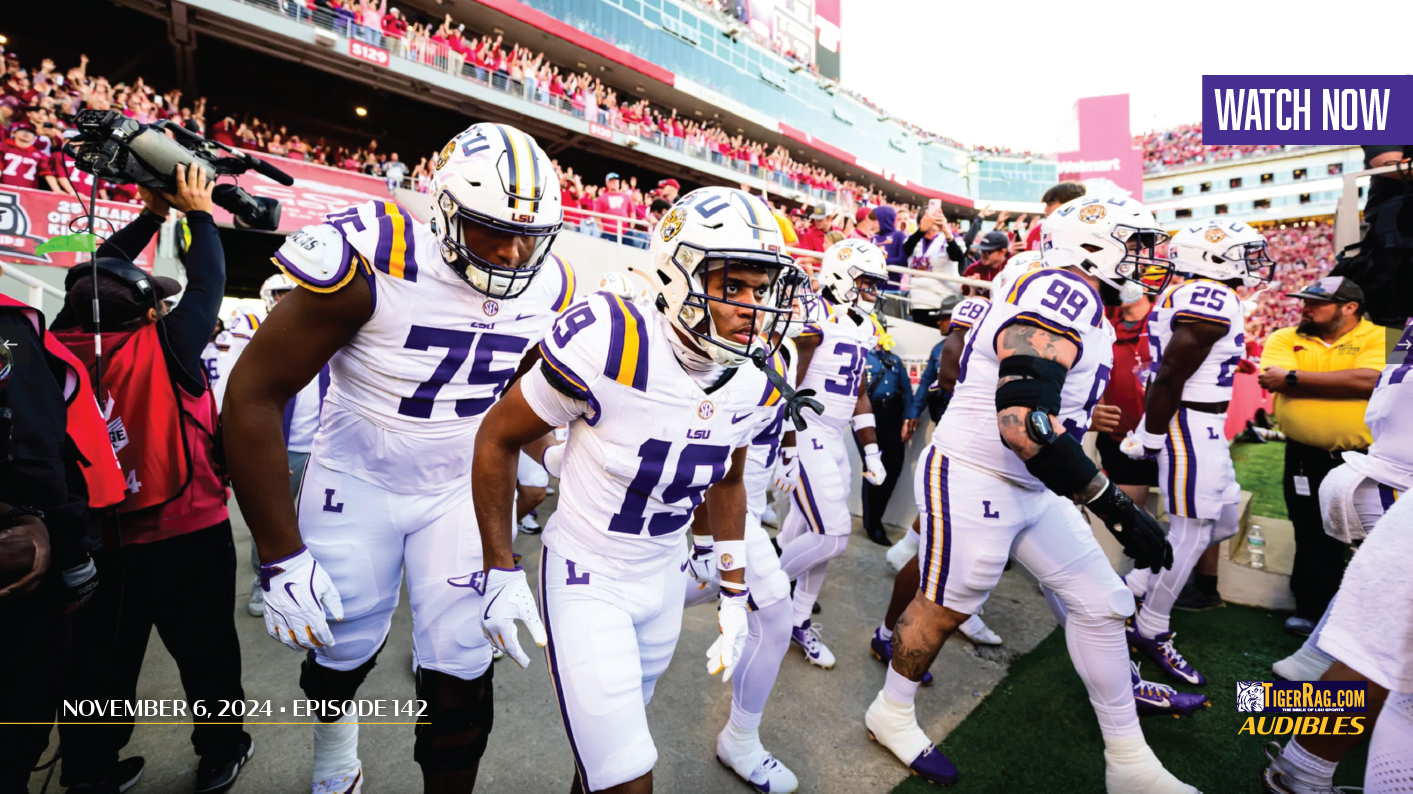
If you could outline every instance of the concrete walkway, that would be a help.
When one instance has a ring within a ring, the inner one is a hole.
[[[885,611],[893,579],[880,547],[869,542],[858,528],[846,553],[833,562],[821,596],[823,637],[839,660],[829,672],[808,666],[797,648],[788,653],[760,732],[766,748],[798,774],[803,792],[886,792],[908,776],[905,768],[866,736],[861,716],[884,681],[885,667],[868,656],[868,642]],[[714,758],[715,736],[729,717],[731,688],[705,673],[705,652],[716,634],[714,608],[704,606],[688,611],[674,663],[661,680],[648,713],[659,755],[655,776],[657,791],[749,791],[748,787]],[[532,665],[522,672],[509,658],[496,663],[496,720],[477,785],[482,792],[568,792],[574,766],[543,659],[531,646]],[[980,649],[959,638],[944,648],[932,670],[938,682],[918,695],[918,712],[924,728],[935,740],[946,736],[1004,676],[1011,660],[1030,650],[1054,628],[1054,622],[1032,579],[1018,567],[1006,573],[987,606],[985,619],[1006,641],[1000,648]],[[263,621],[244,612],[252,577],[241,571],[237,623],[241,638],[246,698],[271,704],[273,722],[295,720],[279,710],[304,697],[297,684],[301,657],[266,636]],[[312,737],[309,725],[250,725],[256,749],[233,792],[294,792],[309,791]],[[145,755],[147,768],[136,792],[189,792],[193,784],[196,763],[186,726],[140,725],[124,755]],[[412,727],[364,725],[359,741],[369,792],[420,792],[421,774],[412,759]],[[405,700],[414,698],[409,614],[405,591],[387,645],[358,697]],[[139,698],[182,698],[176,665],[155,636],[138,689]],[[534,582],[540,545],[537,536],[521,536],[515,543]],[[238,559],[247,560],[250,537],[241,517],[233,509]],[[553,510],[554,496],[540,511],[542,522]],[[34,775],[30,791],[38,792],[44,775]],[[58,791],[56,775],[48,790]]]

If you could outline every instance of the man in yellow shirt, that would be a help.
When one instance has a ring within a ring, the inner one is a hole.
[[[1342,463],[1341,452],[1366,449],[1373,441],[1363,417],[1386,358],[1386,330],[1364,318],[1364,293],[1354,282],[1342,277],[1327,277],[1290,296],[1304,301],[1299,326],[1279,329],[1268,338],[1261,359],[1260,386],[1276,394],[1275,415],[1287,439],[1284,469],[1284,495],[1297,546],[1290,586],[1297,605],[1295,615],[1285,622],[1286,631],[1308,637],[1338,589],[1344,571],[1345,545],[1324,533],[1319,504],[1319,487],[1328,472]]]

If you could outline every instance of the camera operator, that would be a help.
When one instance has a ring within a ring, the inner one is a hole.
[[[1365,169],[1401,164],[1397,171],[1370,176],[1363,219],[1367,227],[1356,255],[1347,259],[1343,255],[1329,274],[1347,276],[1361,287],[1369,302],[1365,309],[1371,322],[1391,328],[1402,328],[1409,316],[1413,314],[1413,166],[1409,163],[1413,155],[1413,145],[1363,145]]]
[[[30,774],[45,749],[58,705],[69,634],[69,612],[80,607],[98,585],[96,570],[88,555],[94,543],[85,521],[85,490],[93,490],[96,502],[116,503],[123,489],[98,407],[75,362],[54,339],[44,337],[44,320],[40,311],[0,294],[0,631],[6,639],[0,646],[0,750],[0,791],[26,791]],[[91,463],[92,484],[85,484],[84,453]]]
[[[188,700],[210,703],[242,699],[240,654],[234,622],[236,564],[223,470],[217,451],[217,411],[200,358],[215,325],[225,285],[225,258],[211,214],[213,184],[197,164],[176,168],[174,195],[139,189],[146,210],[98,248],[96,283],[87,266],[79,266],[67,279],[66,307],[55,323],[56,334],[88,367],[94,367],[92,300],[97,294],[103,340],[102,392],[128,490],[117,520],[104,523],[104,548],[96,557],[101,575],[118,587],[105,587],[75,630],[74,664],[98,667],[69,674],[64,697],[132,700],[153,626],[177,664]],[[133,732],[132,723],[105,726],[62,725],[63,785],[124,786],[141,771],[141,758],[117,759]],[[198,757],[195,792],[222,790],[233,782],[254,748],[240,724],[212,724],[213,717],[196,717],[191,739]],[[180,302],[169,313],[163,301],[181,288],[173,279],[146,276],[131,261],[155,235],[172,207],[183,212],[192,238],[184,260],[189,281]]]

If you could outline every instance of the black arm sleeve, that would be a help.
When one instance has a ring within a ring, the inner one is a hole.
[[[974,240],[981,230],[983,223],[979,218],[973,219],[964,235],[964,242],[966,247],[970,248]]]
[[[965,267],[965,251],[958,243],[955,236],[948,240],[946,250],[948,257],[960,266]]]
[[[200,356],[211,336],[217,319],[226,281],[224,253],[218,231],[210,214],[205,212],[192,212],[185,216],[192,236],[185,262],[188,282],[180,303],[160,321],[163,325],[163,343],[169,366],[178,383],[190,394],[199,395],[207,388]]]
[[[920,230],[912,233],[905,241],[903,245],[903,251],[904,259],[911,257],[917,245],[924,238],[924,233]]]
[[[0,312],[0,337],[12,343],[16,364],[3,396],[13,413],[11,461],[0,462],[0,501],[13,505],[43,510],[50,539],[53,571],[61,571],[82,561],[84,499],[69,492],[64,461],[67,415],[63,395],[28,319],[12,311]]]

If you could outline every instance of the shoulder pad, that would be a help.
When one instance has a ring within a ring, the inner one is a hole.
[[[575,301],[577,282],[574,271],[568,262],[563,258],[551,252],[548,256],[552,264],[556,265],[560,275],[560,284],[558,294],[553,304],[553,310],[557,313],[562,313]]]
[[[985,317],[990,308],[990,302],[983,298],[976,296],[970,296],[962,301],[953,309],[951,326],[969,329],[973,327]]]
[[[1162,309],[1173,309],[1172,322],[1207,322],[1229,327],[1234,319],[1241,317],[1243,311],[1239,296],[1226,285],[1211,280],[1198,280],[1185,283],[1171,290],[1161,304]]]
[[[333,292],[346,285],[356,272],[355,263],[358,257],[342,234],[330,224],[320,224],[299,229],[292,233],[275,253],[273,261],[287,275],[300,286],[319,292]]]
[[[1102,328],[1104,321],[1104,306],[1099,294],[1089,283],[1076,274],[1055,268],[1046,268],[1027,272],[1017,279],[1004,297],[1004,301],[1015,306],[1024,313],[1046,318],[1065,327],[1080,329],[1085,327]]]

